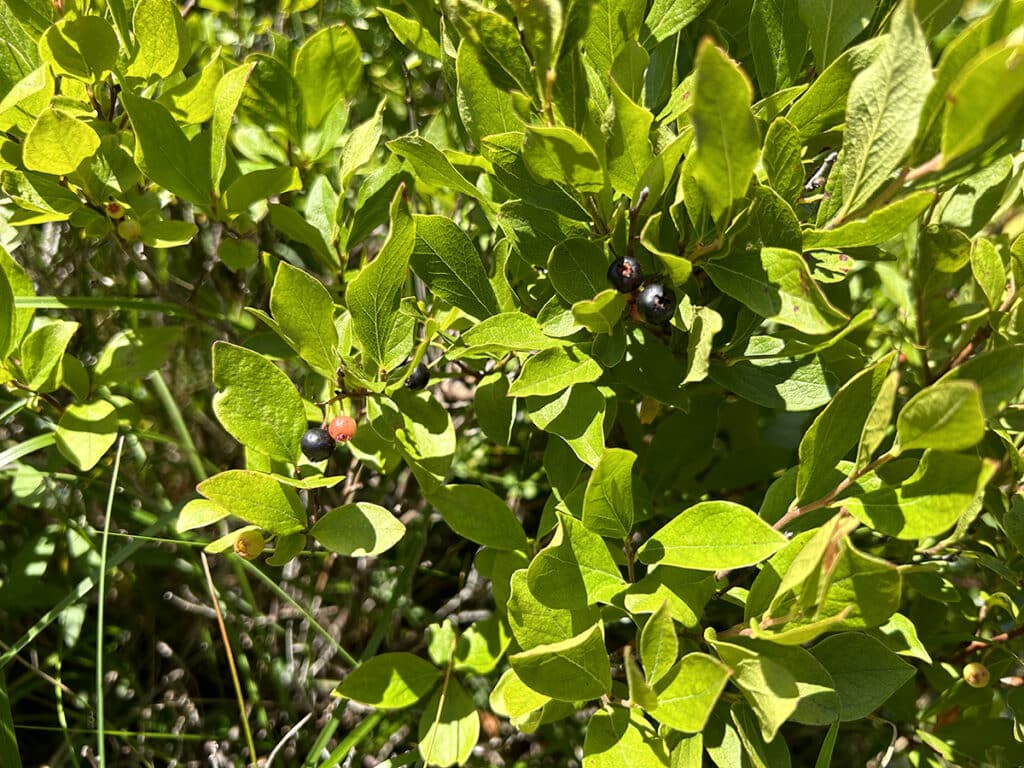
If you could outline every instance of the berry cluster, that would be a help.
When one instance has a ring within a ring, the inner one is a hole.
[[[300,443],[301,451],[310,461],[317,462],[328,459],[332,454],[337,444],[349,441],[357,432],[357,422],[350,416],[342,415],[336,417],[325,427],[310,428],[302,435]],[[429,368],[421,361],[414,368],[403,384],[406,388],[415,391],[424,389],[428,384],[430,375]],[[337,390],[338,395],[333,399],[337,399],[342,395],[342,390]]]
[[[660,282],[650,282],[642,289],[636,299],[636,308],[642,318],[647,322],[653,324],[662,324],[670,320],[674,313],[677,303],[674,291]],[[644,281],[643,269],[637,259],[627,255],[616,260],[610,265],[607,275],[612,286],[621,293],[635,293]]]
[[[337,443],[347,442],[354,436],[357,430],[357,422],[346,414],[335,418],[331,421],[326,429],[322,427],[308,429],[302,436],[300,445],[303,454],[311,461],[323,461],[331,456]]]

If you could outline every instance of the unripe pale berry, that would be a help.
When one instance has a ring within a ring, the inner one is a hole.
[[[250,560],[255,559],[264,550],[265,542],[263,535],[259,532],[254,530],[242,531],[235,540],[234,545],[234,549],[235,553],[244,558]]]
[[[125,218],[121,220],[117,225],[117,232],[120,237],[127,241],[133,241],[138,239],[141,234],[141,226],[137,220]]]
[[[968,664],[963,668],[962,673],[963,678],[968,685],[975,688],[982,688],[988,686],[990,679],[990,673],[988,668],[983,664],[977,662],[973,662]]]

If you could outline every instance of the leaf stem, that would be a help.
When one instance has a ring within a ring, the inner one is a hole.
[[[776,530],[780,530],[797,518],[809,512],[829,506],[833,501],[859,479],[893,459],[896,455],[889,451],[879,457],[861,469],[849,475],[827,494],[819,499],[802,506],[796,506],[789,509],[772,527]]]

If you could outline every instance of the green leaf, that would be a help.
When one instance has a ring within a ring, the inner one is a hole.
[[[274,319],[286,338],[299,355],[315,370],[328,379],[333,380],[339,359],[337,329],[334,323],[334,303],[328,291],[320,281],[308,273],[283,262],[279,262],[270,297],[270,308]]]
[[[667,674],[676,663],[679,652],[679,643],[672,617],[671,607],[666,600],[658,610],[651,615],[643,626],[640,637],[640,654],[649,683],[655,685]]]
[[[301,553],[306,543],[306,533],[297,533],[277,538],[275,544],[274,551],[272,555],[266,558],[266,564],[273,566],[283,566],[292,560]]]
[[[456,446],[456,435],[452,420],[447,410],[427,393],[418,394],[404,388],[393,394],[394,402],[389,413],[393,431],[386,439],[388,445],[397,445],[416,477],[424,493],[429,494],[442,483],[451,465]]]
[[[126,73],[130,76],[146,79],[153,77],[165,79],[176,73],[187,62],[190,52],[189,36],[179,8],[169,0],[139,0],[134,9],[132,26],[136,44],[135,55]]]
[[[734,253],[731,258],[715,261],[708,261],[704,266],[715,285],[725,293],[740,301],[762,317],[792,327],[801,332],[813,335],[828,333],[850,318],[831,304],[812,277],[808,266],[800,254],[781,248],[762,248],[757,256],[751,253]]]
[[[648,569],[648,574],[630,587],[624,600],[627,611],[634,614],[655,613],[665,602],[669,605],[671,618],[685,628],[694,629],[699,625],[705,606],[715,590],[713,576],[705,572],[689,570],[663,565]]]
[[[438,688],[427,702],[419,721],[419,752],[426,765],[444,766],[463,765],[469,758],[479,738],[480,722],[472,697],[463,687],[455,677],[448,677],[442,687]]]
[[[55,75],[65,75],[90,83],[98,82],[115,66],[119,49],[117,37],[111,25],[101,17],[94,15],[84,15],[77,18],[65,18],[50,26],[39,40],[39,55],[43,62],[48,63]]]
[[[917,628],[911,620],[902,614],[894,613],[886,624],[871,630],[870,634],[879,640],[891,650],[900,655],[919,659],[930,665],[934,662],[918,635]]]
[[[353,330],[364,350],[382,369],[388,370],[399,364],[405,356],[405,351],[396,347],[394,337],[404,328],[397,318],[401,294],[405,285],[409,262],[416,239],[415,222],[411,216],[403,187],[398,190],[392,202],[390,210],[391,229],[385,242],[375,259],[361,269],[358,275],[347,285],[346,302],[351,313]]]
[[[441,671],[425,660],[410,653],[399,652],[379,654],[360,664],[344,679],[335,692],[339,695],[379,709],[403,709],[417,702],[432,689],[442,675]]]
[[[896,487],[883,487],[842,500],[842,504],[850,513],[875,530],[900,539],[919,539],[940,534],[951,526],[977,503],[994,473],[995,466],[976,457],[930,449],[925,452],[915,473]]]
[[[654,0],[644,25],[647,36],[659,42],[665,40],[683,29],[697,18],[710,4],[711,0]]]
[[[602,370],[597,362],[574,347],[558,347],[544,350],[529,358],[522,368],[518,377],[512,384],[508,396],[517,397],[556,395],[575,384],[592,382],[600,377]]]
[[[898,454],[906,451],[927,448],[954,451],[974,447],[986,433],[980,388],[971,381],[948,380],[933,385],[919,392],[904,405],[897,418],[897,442],[893,452]]]
[[[961,365],[954,368],[939,381],[939,384],[952,381],[973,381],[981,389],[982,405],[985,415],[989,417],[994,416],[1015,400],[1024,387],[1024,345],[1013,345],[990,350],[969,359]]]
[[[487,618],[476,621],[459,636],[454,654],[454,669],[482,675],[491,673],[504,656],[511,639],[507,623],[501,615],[493,614]]]
[[[887,435],[891,421],[894,404],[899,384],[899,370],[894,370],[885,379],[865,420],[859,442],[855,470],[860,470],[867,465]]]
[[[750,47],[753,57],[754,69],[761,92],[767,94],[789,87],[799,81],[803,73],[803,64],[808,48],[808,30],[800,17],[799,0],[755,0],[751,12],[751,22],[748,29]]]
[[[636,40],[644,17],[644,4],[632,2],[628,0],[593,0],[589,4],[589,22],[583,41],[587,56],[594,65],[602,78],[608,76],[616,59],[628,40]]]
[[[583,137],[564,127],[541,127],[531,126],[526,129],[523,147],[523,159],[530,172],[541,182],[549,182],[578,190],[582,193],[599,193],[605,186],[604,170],[598,156]]]
[[[184,505],[179,513],[175,528],[180,533],[213,524],[227,517],[231,514],[228,510],[216,503],[204,498],[191,499]]]
[[[56,109],[47,109],[41,113],[25,138],[22,152],[24,164],[27,169],[55,175],[63,175],[73,173],[85,159],[89,158],[99,149],[100,139],[91,126],[67,113]]]
[[[834,389],[834,374],[824,366],[820,358],[814,355],[802,358],[778,358],[752,359],[748,362],[739,361],[729,364],[713,359],[709,367],[709,377],[720,385],[753,402],[770,408],[788,411],[806,411],[815,409],[828,402]]]
[[[804,231],[804,250],[849,248],[862,247],[881,244],[904,233],[933,202],[935,198],[934,193],[924,191],[913,193],[893,203],[871,212],[865,219],[851,221],[833,229]]]
[[[281,483],[272,476],[264,473],[248,470],[227,470],[203,481],[196,487],[199,493],[244,521],[276,535],[287,535],[304,530],[306,526],[306,511],[294,489]]]
[[[378,105],[372,117],[354,128],[346,141],[342,151],[338,175],[341,191],[347,190],[354,175],[372,159],[381,138],[383,127],[383,112],[386,101],[382,100]]]
[[[850,88],[854,78],[876,60],[878,52],[885,44],[885,37],[870,39],[845,51],[820,74],[788,112],[787,117],[800,131],[801,140],[805,141],[842,124],[845,116]]]
[[[457,86],[457,101],[460,117],[468,132],[479,148],[483,138],[512,131],[522,131],[524,121],[515,111],[512,94],[508,91],[495,85],[488,75],[487,64],[484,59],[485,53],[472,43],[464,40],[460,43],[456,58]],[[485,149],[484,156],[490,158]]]
[[[777,734],[775,738],[769,741],[764,738],[756,715],[750,706],[738,701],[733,703],[730,709],[730,715],[744,749],[744,753],[750,764],[758,768],[791,768],[791,758],[786,740]]]
[[[703,731],[713,708],[731,675],[729,669],[715,658],[703,653],[688,653],[655,685],[659,706],[650,716],[676,730],[692,733]]]
[[[188,244],[194,238],[198,231],[197,226],[191,222],[162,219],[158,214],[150,213],[140,220],[142,230],[140,238],[144,244],[154,248],[168,248]]]
[[[516,132],[487,135],[482,141],[481,151],[484,157],[493,164],[494,178],[514,196],[529,201],[533,205],[524,209],[522,202],[507,204],[501,209],[508,213],[506,206],[518,208],[517,216],[538,208],[552,210],[559,214],[581,222],[590,220],[590,214],[584,210],[580,202],[561,186],[551,183],[539,183],[528,169],[522,156],[524,136],[521,125],[515,125]],[[551,250],[549,246],[543,255],[546,260]],[[560,244],[562,238],[556,238],[552,245]],[[582,231],[584,236],[589,233]]]
[[[608,656],[604,644],[603,624],[596,624],[583,632],[558,642],[538,646],[509,656],[511,666],[526,685],[536,691],[552,698],[570,702],[598,698],[611,691],[611,678]]]
[[[508,668],[495,685],[490,695],[489,700],[491,708],[497,715],[514,719],[523,716],[544,706],[551,698],[535,691],[522,682],[513,669]]]
[[[773,741],[780,726],[793,715],[799,703],[800,693],[795,677],[786,667],[772,659],[737,644],[717,641],[711,641],[715,650],[733,672],[732,681],[741,691],[753,710],[761,729],[761,734],[765,741]]]
[[[581,461],[590,466],[596,466],[600,460],[604,449],[604,434],[603,423],[606,410],[606,399],[595,386],[587,384],[577,384],[550,398],[530,398],[528,405],[531,419],[536,426],[543,430],[561,437]]]
[[[797,0],[799,8],[799,15],[810,34],[810,41],[818,71],[823,70],[832,63],[848,44],[866,28],[874,12],[874,0]]]
[[[608,711],[598,711],[593,714],[587,726],[583,752],[583,768],[668,768],[669,762],[664,744],[640,711],[614,706]]]
[[[837,216],[842,217],[864,205],[889,178],[913,143],[921,110],[933,82],[928,44],[908,3],[902,3],[894,11],[889,35],[876,60],[853,80],[849,93],[843,149],[842,205]]]
[[[894,355],[890,354],[846,383],[806,431],[799,447],[800,462],[797,478],[797,502],[802,504],[821,497],[830,490],[834,481],[832,476],[836,465],[859,440],[876,399],[881,389]]]
[[[4,358],[9,350],[16,348],[31,325],[36,310],[30,308],[15,308],[15,297],[35,297],[35,289],[27,271],[0,246],[0,270],[3,274],[0,278],[0,361]]]
[[[498,358],[509,352],[523,352],[544,350],[563,346],[565,342],[546,336],[536,318],[521,312],[506,312],[491,317],[470,328],[459,338],[459,343],[447,357],[455,358],[469,356],[486,356]]]
[[[612,105],[605,119],[609,123],[605,154],[609,179],[614,191],[621,195],[630,196],[637,187],[644,172],[654,159],[650,141],[650,132],[654,117],[651,112],[635,102],[611,79]]]
[[[187,124],[198,124],[208,122],[213,114],[215,106],[214,100],[216,87],[223,76],[223,61],[218,57],[209,62],[197,73],[175,86],[164,90],[160,95],[159,100],[178,121]]]
[[[626,296],[611,288],[599,292],[592,300],[584,300],[576,302],[572,307],[572,314],[574,319],[592,333],[609,334],[613,333],[620,319],[627,304]]]
[[[135,330],[129,328],[119,332],[110,338],[99,355],[94,368],[93,373],[97,386],[108,386],[116,384],[129,384],[162,366],[178,341],[182,330],[176,327],[143,326]]]
[[[889,650],[878,640],[860,633],[843,633],[826,638],[812,648],[811,652],[826,669],[832,678],[842,706],[841,721],[846,722],[867,717],[887,700],[915,674],[914,668]]]
[[[344,25],[332,25],[311,34],[298,50],[293,66],[294,77],[301,93],[307,127],[312,129],[320,126],[328,114],[336,105],[352,98],[357,92],[362,75],[361,49],[357,38],[352,29]]]
[[[943,118],[941,149],[944,163],[948,165],[954,160],[991,145],[1004,137],[1018,134],[1021,117],[1021,100],[1024,95],[1024,83],[1019,71],[1021,58],[1024,54],[1024,45],[1018,44],[1013,46],[993,47],[975,57],[949,88],[946,97],[948,105]]]
[[[197,145],[190,144],[181,129],[166,108],[158,102],[136,96],[130,93],[121,93],[121,99],[134,127],[136,137],[135,160],[141,171],[153,181],[184,200],[200,205],[209,205],[212,191],[206,181],[206,174],[196,172],[207,167]]]
[[[470,315],[480,319],[487,318],[498,313],[498,304],[481,259],[473,243],[465,232],[449,218],[435,215],[415,215],[416,239],[410,262],[412,268],[434,294]]]
[[[3,763],[11,768],[22,768],[22,764],[18,746],[9,695],[3,673],[0,671],[0,759]]]
[[[998,251],[993,243],[987,238],[981,237],[973,242],[971,252],[971,269],[975,279],[981,288],[990,308],[995,309],[1000,305],[1007,283],[1006,270]]]
[[[213,411],[224,428],[244,445],[269,457],[288,462],[295,462],[299,456],[301,435],[306,431],[307,417],[300,396],[289,378],[274,364],[258,353],[226,342],[218,341],[213,346],[213,383],[220,391],[213,396]]]
[[[438,43],[417,20],[404,16],[393,10],[383,7],[378,7],[377,11],[381,14],[397,39],[408,48],[418,51],[423,54],[438,61],[442,60],[442,52]]]
[[[693,176],[704,196],[712,217],[717,221],[725,221],[733,203],[744,196],[749,186],[760,155],[760,135],[750,107],[752,96],[751,84],[741,69],[719,48],[706,39],[699,47],[695,64],[696,75],[693,104],[690,114],[694,126],[696,146],[693,164]]]
[[[507,606],[509,624],[516,642],[525,650],[554,643],[593,628],[595,623],[601,618],[597,605],[578,610],[556,609],[541,603],[529,589],[527,582],[527,570],[523,568],[514,572],[511,578],[511,594]]]
[[[0,362],[6,358],[11,348],[16,346],[20,340],[15,334],[15,322],[14,295],[6,270],[0,270]]]
[[[757,657],[769,660],[775,668],[779,668],[791,678],[796,689],[797,705],[789,717],[791,721],[807,725],[828,725],[837,720],[840,710],[840,701],[834,690],[834,684],[825,668],[804,648],[797,646],[788,646],[740,636],[733,639],[729,649],[741,648],[755,653]]]
[[[458,535],[482,545],[497,549],[527,550],[527,539],[522,527],[506,503],[491,491],[476,485],[447,485],[429,494],[428,499],[445,521]]]
[[[223,210],[235,213],[243,213],[253,204],[283,193],[302,189],[302,182],[297,168],[289,167],[279,167],[275,168],[255,170],[238,177],[224,190],[221,201]]]
[[[583,238],[571,238],[556,245],[552,250],[547,262],[548,277],[559,296],[569,304],[591,299],[608,287],[607,273],[608,267],[608,259],[604,248],[598,243],[592,240]]]
[[[506,446],[510,445],[512,430],[515,421],[516,407],[516,399],[508,397],[509,381],[503,372],[494,372],[481,379],[476,388],[473,400],[473,407],[480,427],[488,438],[495,443]]]
[[[454,19],[460,34],[484,53],[492,69],[492,79],[499,77],[509,89],[513,83],[526,95],[533,97],[536,92],[536,83],[529,58],[523,47],[519,30],[504,16],[467,0],[460,0]]]
[[[687,345],[687,367],[686,374],[682,382],[684,384],[702,381],[707,378],[713,347],[714,337],[724,328],[724,322],[722,316],[714,310],[706,307],[699,307],[695,310],[689,331]]]
[[[332,509],[322,516],[308,533],[328,550],[347,556],[359,557],[379,555],[395,546],[405,534],[405,526],[388,510],[380,506],[366,502],[356,502]]]
[[[779,116],[771,123],[766,134],[762,156],[762,161],[769,184],[783,199],[792,204],[800,197],[804,184],[804,172],[801,160],[801,143],[800,134],[795,125],[785,118]],[[757,0],[763,4],[771,5],[774,0]],[[790,3],[794,0],[781,0]]]
[[[577,609],[600,603],[608,603],[626,586],[621,574],[603,540],[572,516],[558,512],[558,522],[552,541],[534,557],[528,569],[528,584],[531,592],[543,603],[554,608]]]
[[[93,468],[114,443],[117,437],[118,423],[115,406],[103,399],[89,403],[71,404],[66,407],[57,425],[56,436],[56,444],[61,453],[82,471],[87,471]]]
[[[902,588],[901,575],[897,568],[885,561],[858,551],[850,544],[848,539],[844,539],[840,547],[840,554],[834,562],[826,583],[826,591],[814,616],[793,622],[800,626],[811,625],[823,619],[842,618],[838,622],[830,625],[830,629],[851,628],[868,628],[884,624],[899,608]]]
[[[634,499],[633,473],[637,455],[629,450],[614,448],[605,450],[600,461],[587,483],[583,507],[583,524],[590,530],[601,536],[623,539],[631,533],[637,516]]]
[[[72,337],[79,328],[79,323],[66,321],[56,321],[33,330],[23,341],[20,350],[22,367],[28,388],[37,392],[52,392],[60,386],[63,356]]]
[[[397,138],[386,143],[388,148],[396,155],[407,161],[412,167],[416,178],[438,186],[454,193],[461,193],[479,201],[488,207],[490,201],[453,166],[451,162],[436,146],[425,139],[415,135]]]
[[[217,83],[214,95],[214,106],[210,134],[210,186],[215,194],[221,190],[220,182],[227,167],[227,144],[234,116],[256,64],[243,64],[228,71]]]
[[[699,503],[685,510],[651,536],[638,552],[639,559],[646,563],[659,563],[698,570],[712,571],[748,566],[766,559],[785,545],[786,539],[745,506],[728,501],[710,501]]]

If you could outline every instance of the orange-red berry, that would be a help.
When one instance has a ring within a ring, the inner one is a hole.
[[[339,442],[346,442],[354,436],[357,430],[357,423],[353,418],[344,415],[333,418],[328,427],[328,432],[333,439]]]

